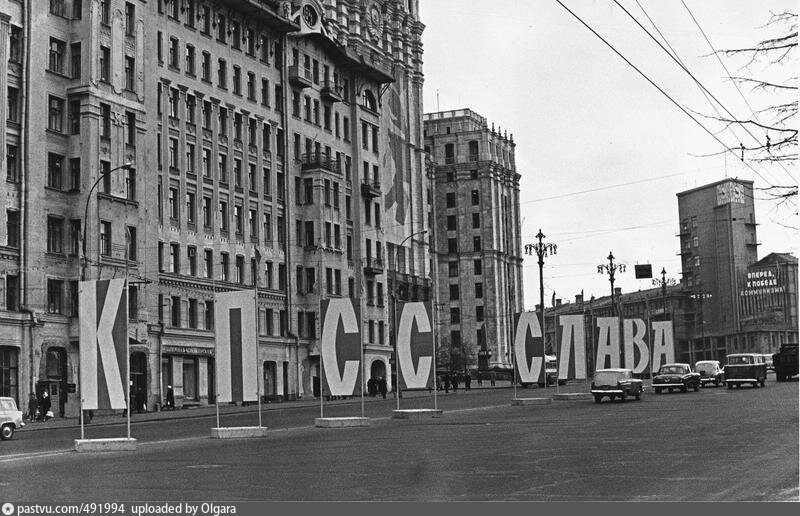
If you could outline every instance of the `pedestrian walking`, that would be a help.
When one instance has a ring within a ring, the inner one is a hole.
[[[42,390],[42,398],[39,404],[40,417],[42,421],[47,421],[53,417],[51,410],[51,398],[47,390]]]
[[[446,394],[449,393],[450,385],[450,379],[449,375],[446,374],[444,377],[444,389]]]
[[[136,392],[135,401],[135,405],[137,413],[141,413],[147,409],[145,409],[146,399],[144,389],[140,387]]]
[[[483,375],[479,374],[477,376],[477,383],[479,387],[482,387],[482,376]]]
[[[171,385],[168,385],[166,395],[166,400],[165,407],[170,410],[173,410],[175,407],[174,393],[173,389]]]
[[[493,373],[491,373],[490,378],[490,384],[493,388],[495,385],[495,374]]]
[[[468,391],[471,389],[471,377],[469,373],[466,373],[465,376],[465,390]]]
[[[37,419],[38,403],[37,397],[36,397],[35,393],[31,392],[29,397],[28,406],[27,416],[29,421],[33,421]]]
[[[379,381],[379,387],[380,393],[384,399],[386,398],[387,390],[387,383],[386,379],[382,377]]]
[[[454,393],[456,393],[458,389],[459,380],[458,375],[457,373],[453,375],[452,380],[452,388]]]

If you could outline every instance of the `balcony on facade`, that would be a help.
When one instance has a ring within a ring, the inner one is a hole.
[[[362,181],[361,186],[361,193],[364,197],[371,198],[381,197],[381,187],[380,182],[364,178]]]
[[[330,80],[326,79],[323,88],[321,89],[321,93],[322,99],[334,103],[343,101],[343,87]]]
[[[311,70],[297,65],[293,65],[288,68],[288,77],[291,84],[301,88],[309,88],[313,86],[312,74]]]
[[[301,157],[301,171],[306,172],[325,171],[331,173],[341,175],[342,173],[340,164],[336,159],[332,159],[329,155],[321,153],[313,153],[309,154],[303,154]]]
[[[364,260],[364,273],[368,275],[378,275],[384,273],[384,262],[382,258],[377,258],[368,256]]]

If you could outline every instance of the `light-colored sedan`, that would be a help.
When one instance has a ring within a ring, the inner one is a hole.
[[[13,398],[7,397],[0,397],[0,439],[5,440],[11,439],[15,433],[16,429],[24,427],[23,417],[22,412],[18,410],[16,402]]]
[[[704,360],[696,362],[695,367],[695,371],[699,373],[701,386],[705,387],[706,384],[713,383],[716,387],[724,383],[724,372],[718,360]]]

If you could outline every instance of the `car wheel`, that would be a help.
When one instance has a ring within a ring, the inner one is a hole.
[[[731,383],[727,383],[727,388],[732,390],[733,388],[733,384]]]
[[[694,392],[698,392],[699,390],[699,384],[695,384],[693,387]]]
[[[655,387],[657,388],[654,388],[656,394],[661,394],[662,390],[660,387]]]
[[[0,430],[0,439],[4,440],[8,440],[12,438],[14,434],[14,426],[10,424],[4,424]]]
[[[599,396],[597,395],[593,398],[595,399],[595,403],[601,403],[602,399],[602,396]]]
[[[760,383],[761,387],[765,387],[765,378],[762,378],[760,381]]]
[[[758,388],[759,386],[759,382],[757,381],[753,383],[753,388]]]
[[[620,401],[624,403],[627,399],[627,395],[624,391],[620,396]]]
[[[615,397],[617,396],[613,395],[610,395],[609,398],[611,402],[614,402],[615,401]]]

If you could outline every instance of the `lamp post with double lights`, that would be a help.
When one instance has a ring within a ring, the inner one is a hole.
[[[87,259],[86,254],[86,243],[88,220],[88,212],[89,204],[93,192],[100,182],[114,172],[121,169],[130,169],[132,165],[130,162],[126,162],[126,163],[101,173],[90,189],[86,199],[85,208],[85,215],[83,220],[82,247],[81,279],[81,280],[85,282],[86,276]]]
[[[544,258],[547,256],[552,256],[557,254],[557,245],[553,243],[543,243],[545,236],[540,229],[535,238],[539,241],[537,243],[525,245],[525,254],[530,256],[535,254],[538,258],[539,274],[540,306],[541,314],[542,336],[543,342],[546,331],[545,322],[544,292],[543,273]],[[545,372],[544,377],[546,389],[547,385],[546,357],[544,361]]]
[[[409,240],[416,236],[422,235],[428,232],[428,230],[423,230],[412,234],[401,241],[399,245],[395,246],[394,255],[393,286],[391,290],[392,300],[392,316],[394,340],[395,377],[396,377],[395,393],[397,410],[400,410],[400,378],[398,352],[398,333],[397,310],[399,263],[399,249]]]
[[[614,264],[614,255],[610,252],[608,258],[608,264],[599,264],[597,267],[598,274],[608,274],[611,288],[611,306],[612,310],[611,317],[615,316],[616,312],[615,297],[614,284],[616,272],[624,273],[626,269],[626,264]]]
[[[652,280],[652,284],[655,286],[660,286],[662,290],[663,315],[666,321],[667,309],[667,286],[672,286],[677,283],[675,279],[666,277],[667,272],[666,272],[665,268],[662,268],[661,275],[662,276],[661,280],[655,279]]]

